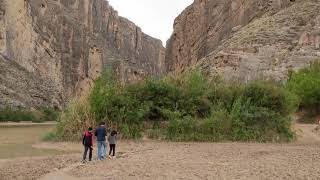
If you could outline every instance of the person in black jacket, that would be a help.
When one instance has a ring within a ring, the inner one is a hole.
[[[86,161],[87,152],[89,151],[89,161],[93,160],[92,159],[93,144],[94,140],[94,136],[92,132],[92,128],[90,126],[87,131],[86,130],[83,136],[83,143],[85,150],[84,149],[83,160],[84,164]]]

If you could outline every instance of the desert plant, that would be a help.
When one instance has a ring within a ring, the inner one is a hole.
[[[298,102],[296,96],[278,83],[265,81],[258,81],[247,84],[230,83],[219,80],[206,78],[201,72],[197,71],[174,77],[167,77],[163,79],[150,79],[130,84],[123,84],[117,81],[112,71],[106,71],[96,82],[88,97],[71,104],[61,115],[57,131],[59,136],[65,139],[73,136],[78,138],[86,126],[105,121],[110,126],[119,130],[122,137],[127,138],[141,138],[146,131],[150,137],[167,139],[177,141],[219,141],[223,140],[242,141],[286,141],[292,139],[293,135],[290,128],[291,122],[290,116],[296,109]],[[163,126],[147,130],[146,122],[163,123]]]
[[[87,96],[85,94],[80,100],[72,102],[69,105],[61,114],[59,117],[57,126],[54,132],[50,132],[45,138],[45,139],[50,140],[50,139],[59,140],[69,140],[71,141],[76,140],[80,140],[83,132],[89,127],[95,127],[96,123],[94,116],[95,115],[91,113],[90,107]]]
[[[291,72],[290,75],[289,79],[287,83],[287,88],[298,96],[301,102],[300,104],[300,108],[309,111],[309,113],[317,114],[315,113],[320,111],[320,62],[319,60],[310,64],[310,66],[302,69],[296,72]]]

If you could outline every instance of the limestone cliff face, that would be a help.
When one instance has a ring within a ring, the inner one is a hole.
[[[51,105],[58,107],[60,105],[58,100],[63,98],[52,81],[41,77],[29,72],[29,71],[10,59],[6,59],[1,56],[0,57],[0,108],[7,107],[28,107],[26,108],[35,107],[43,107]]]
[[[192,67],[200,67],[211,75],[221,75],[227,79],[238,80],[245,82],[257,78],[266,77],[281,80],[286,78],[289,70],[294,70],[303,67],[309,62],[320,57],[319,46],[319,22],[320,2],[317,0],[248,0],[195,0],[195,2],[182,13],[175,21],[174,32],[171,38],[167,43],[166,63],[169,70],[178,73]]]
[[[0,62],[0,73],[2,77],[9,76],[18,83],[9,85],[5,78],[0,78],[0,107],[9,105],[27,107],[46,106],[62,107],[67,101],[87,90],[105,67],[114,69],[121,80],[125,82],[138,80],[148,75],[159,76],[165,72],[164,58],[165,50],[160,40],[155,39],[143,33],[140,28],[128,20],[118,16],[116,11],[104,0],[0,0]],[[30,81],[21,77],[23,73],[30,74]],[[37,96],[36,100],[27,97]],[[20,94],[21,98],[17,98],[16,93]],[[35,89],[32,84],[38,84]],[[23,91],[20,87],[25,86]]]

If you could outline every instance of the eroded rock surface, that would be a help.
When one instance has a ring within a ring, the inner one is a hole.
[[[63,107],[69,100],[86,92],[93,82],[101,73],[107,67],[115,70],[119,78],[124,82],[139,80],[146,76],[160,76],[168,72],[180,73],[191,68],[200,68],[210,75],[221,75],[227,79],[245,82],[258,78],[265,77],[280,80],[286,79],[290,70],[295,70],[305,66],[310,62],[320,57],[320,0],[195,0],[175,21],[173,35],[167,43],[167,51],[163,48],[161,42],[143,33],[140,28],[128,20],[118,16],[116,11],[104,0],[0,0],[0,107],[8,106],[35,107],[40,106]]]
[[[26,107],[48,106],[61,108],[72,98],[84,92],[91,86],[93,81],[100,75],[104,68],[114,69],[121,80],[125,82],[138,80],[146,76],[161,76],[165,71],[164,61],[165,51],[160,40],[155,39],[143,33],[140,28],[125,18],[119,17],[116,11],[104,0],[0,0],[0,72],[1,76],[0,103],[2,107],[8,105]],[[25,80],[24,73],[30,74],[31,79]],[[8,76],[12,77],[11,85],[8,85]],[[38,96],[36,99],[28,97]],[[30,92],[30,88],[35,90]]]
[[[0,56],[0,107],[24,107],[27,105],[30,107],[43,107],[48,106],[48,102],[59,109],[59,105],[63,103],[61,95],[63,94],[55,85],[55,84],[52,80],[38,76],[30,72],[18,64],[18,63]]]
[[[227,79],[245,82],[258,78],[265,77],[280,80],[286,79],[289,70],[295,70],[303,67],[311,61],[320,58],[319,39],[320,27],[319,22],[320,2],[316,0],[230,0],[223,1],[217,0],[195,0],[195,2],[182,13],[175,21],[174,32],[171,38],[167,43],[166,62],[168,69],[178,73],[194,67],[200,67],[206,72],[211,75],[221,75]]]

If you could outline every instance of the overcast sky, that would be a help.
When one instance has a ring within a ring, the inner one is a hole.
[[[133,22],[141,28],[143,32],[154,37],[162,40],[165,45],[166,41],[170,36],[173,30],[173,24],[174,20],[188,5],[192,4],[193,0],[109,0],[110,4],[119,12],[119,15],[125,17]]]

